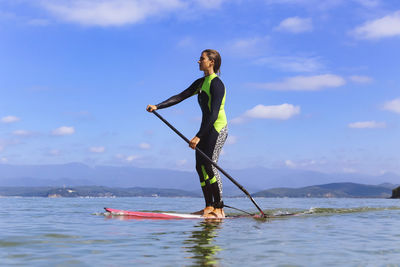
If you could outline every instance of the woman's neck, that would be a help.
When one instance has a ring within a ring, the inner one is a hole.
[[[215,71],[210,71],[206,70],[205,72],[204,70],[204,76],[209,76],[215,73],[213,72]]]

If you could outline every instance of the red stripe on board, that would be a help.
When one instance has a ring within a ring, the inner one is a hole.
[[[105,208],[106,211],[116,215],[131,216],[139,217],[144,218],[155,218],[166,219],[166,218],[170,219],[174,218],[178,219],[182,219],[184,217],[175,216],[167,214],[158,213],[144,212],[130,211],[114,209],[109,208]]]

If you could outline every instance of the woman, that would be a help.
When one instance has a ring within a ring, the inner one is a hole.
[[[189,145],[193,150],[197,147],[216,163],[223,145],[227,137],[228,132],[227,127],[227,121],[224,109],[225,99],[225,86],[217,75],[220,71],[221,59],[220,55],[216,50],[206,49],[202,53],[198,62],[200,70],[204,72],[204,77],[198,79],[191,84],[187,89],[176,95],[171,97],[157,105],[148,105],[147,109],[150,113],[154,110],[165,108],[176,104],[193,95],[198,94],[198,101],[202,111],[202,120],[200,129],[196,135],[190,141]],[[200,178],[200,182],[205,200],[205,208],[196,214],[202,214],[205,218],[224,218],[225,216],[223,209],[224,205],[222,199],[222,183],[217,169],[196,151],[196,170]]]

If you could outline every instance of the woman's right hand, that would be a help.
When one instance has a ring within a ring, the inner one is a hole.
[[[148,105],[146,109],[148,112],[154,112],[152,111],[157,110],[157,107],[154,105]]]

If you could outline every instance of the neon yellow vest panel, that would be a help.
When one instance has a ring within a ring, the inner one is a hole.
[[[221,103],[217,118],[213,125],[216,131],[219,132],[227,125],[227,120],[224,108],[226,92],[226,89]],[[214,72],[212,75],[206,76],[201,88],[201,90],[205,92],[208,96],[208,107],[211,113],[211,98],[210,89],[211,81],[217,76]]]

